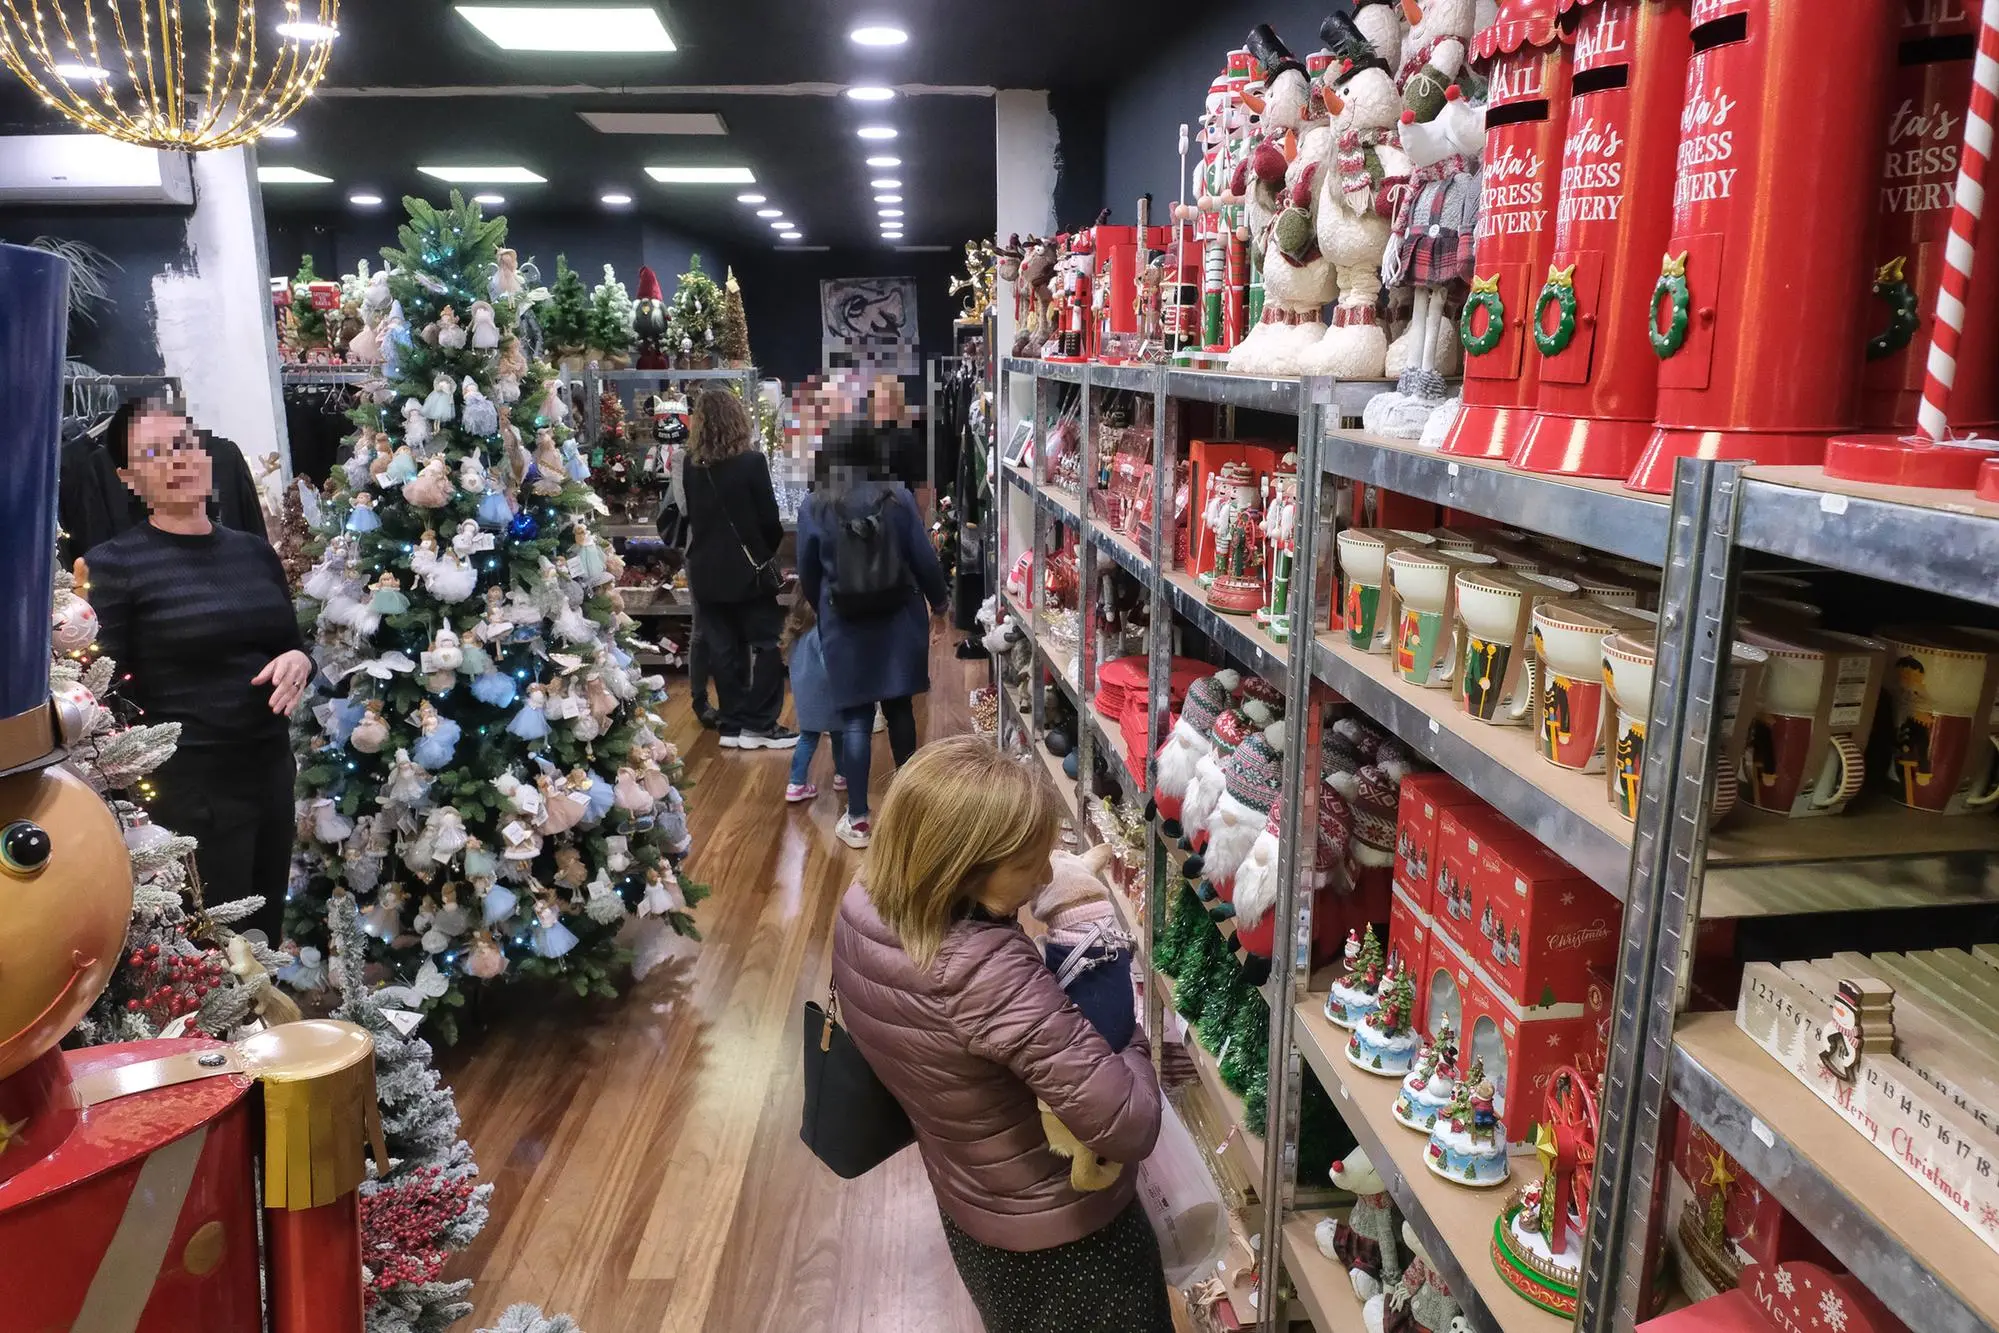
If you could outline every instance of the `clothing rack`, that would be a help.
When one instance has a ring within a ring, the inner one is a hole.
[[[182,399],[182,386],[179,377],[166,375],[114,375],[101,373],[75,363],[65,368],[63,379],[64,398],[63,419],[66,426],[78,422],[96,423],[111,416],[128,398],[155,394],[176,402]]]

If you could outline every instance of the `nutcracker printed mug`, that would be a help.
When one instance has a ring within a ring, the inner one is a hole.
[[[1455,639],[1450,630],[1453,576],[1465,568],[1494,565],[1494,556],[1470,552],[1458,553],[1425,548],[1399,547],[1387,552],[1386,563],[1396,595],[1398,615],[1394,660],[1395,672],[1409,683],[1428,688],[1450,687],[1457,667]]]
[[[1345,588],[1343,613],[1349,645],[1361,651],[1382,654],[1390,651],[1390,629],[1382,615],[1386,577],[1386,555],[1392,546],[1429,544],[1428,534],[1389,529],[1349,528],[1338,533],[1336,541]]]
[[[1644,761],[1646,731],[1656,667],[1656,647],[1652,634],[1625,630],[1602,641],[1602,668],[1604,684],[1611,695],[1617,712],[1607,764],[1611,777],[1611,802],[1626,819],[1636,820]]]
[[[1579,588],[1570,580],[1507,569],[1467,569],[1456,575],[1457,615],[1465,634],[1458,694],[1468,713],[1482,721],[1499,725],[1531,725],[1535,694],[1535,664],[1531,646],[1531,607],[1543,601],[1577,597]]]
[[[1539,747],[1544,758],[1562,767],[1591,774],[1604,771],[1603,727],[1605,707],[1602,661],[1603,641],[1620,630],[1644,626],[1643,618],[1591,599],[1564,599],[1540,604],[1532,612],[1534,650],[1537,660],[1537,693],[1539,697]]]
[[[1884,690],[1891,709],[1891,746],[1884,786],[1893,800],[1915,809],[1947,814],[1983,813],[1999,801],[1999,739],[1993,733],[1995,675],[1999,675],[1999,636],[1963,628],[1925,625],[1879,630],[1891,656]]]
[[[1769,662],[1758,708],[1750,724],[1743,769],[1749,802],[1760,809],[1794,818],[1838,814],[1863,788],[1866,773],[1862,744],[1874,710],[1888,649],[1881,641],[1805,628],[1770,629],[1744,628],[1742,636],[1767,654]]]

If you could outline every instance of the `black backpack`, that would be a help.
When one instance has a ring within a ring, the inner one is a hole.
[[[867,510],[855,518],[842,514],[837,504],[829,506],[834,521],[834,569],[829,599],[834,610],[847,619],[875,618],[892,614],[907,605],[914,583],[893,529],[888,510],[898,501],[894,489],[884,492]]]

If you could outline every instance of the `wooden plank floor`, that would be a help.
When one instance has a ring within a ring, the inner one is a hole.
[[[783,804],[789,753],[724,751],[692,721],[683,678],[673,678],[672,731],[695,785],[687,797],[695,846],[687,872],[715,889],[697,911],[705,942],[683,948],[615,1002],[588,1004],[515,994],[444,1061],[484,1178],[496,1185],[491,1224],[452,1274],[476,1278],[476,1329],[517,1300],[571,1313],[588,1333],[975,1333],[981,1326],[951,1264],[934,1201],[913,1148],[860,1181],[841,1182],[799,1144],[802,1002],[824,991],[833,912],[859,858],[831,835],[839,810],[824,744],[813,769],[823,794],[807,808]],[[987,669],[953,660],[946,642],[933,665],[933,692],[917,705],[920,734],[927,740],[967,730],[967,693]],[[886,736],[876,736],[876,783],[890,768]]]

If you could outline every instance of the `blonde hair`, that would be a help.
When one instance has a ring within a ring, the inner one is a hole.
[[[920,970],[928,971],[952,922],[994,869],[1032,849],[1054,847],[1062,816],[1061,797],[1043,764],[1016,759],[985,738],[967,735],[936,741],[919,749],[897,775],[873,830],[861,880],[878,915],[897,935],[904,950]]]
[[[705,466],[748,451],[752,447],[754,424],[742,400],[731,389],[707,388],[696,397],[690,417],[689,456],[692,462]]]

